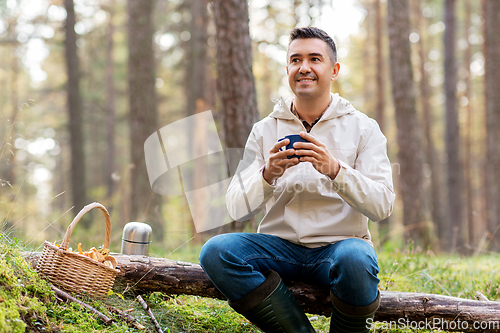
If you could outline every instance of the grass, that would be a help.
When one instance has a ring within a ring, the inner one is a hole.
[[[140,307],[131,291],[116,290],[105,301],[96,301],[88,298],[84,300],[117,322],[117,326],[106,326],[90,312],[82,309],[78,305],[57,301],[47,282],[41,279],[28,263],[19,254],[26,249],[25,245],[5,234],[0,234],[0,332],[141,332],[120,321],[108,308],[112,307],[126,310],[151,332],[155,330],[149,318]],[[464,257],[445,255],[437,255],[417,249],[396,250],[379,252],[380,275],[380,290],[432,293],[473,299],[475,294],[479,291],[491,300],[500,300],[500,285],[494,270],[500,263],[500,257],[492,255],[473,257]],[[142,296],[151,308],[164,331],[172,333],[189,332],[219,333],[230,332],[260,332],[243,317],[235,312],[223,301],[187,295],[171,296],[156,292]],[[196,262],[199,246],[190,246],[171,253],[165,253],[169,258]],[[308,315],[318,333],[329,331],[329,318],[321,316]],[[429,332],[424,330],[408,330],[386,327],[379,322],[373,332]]]
[[[435,255],[431,252],[424,252],[418,249],[414,251],[409,250],[401,251],[396,250],[392,252],[379,254],[380,280],[379,288],[383,290],[417,292],[439,294],[470,299],[474,299],[476,292],[482,292],[489,300],[496,301],[500,300],[500,284],[496,270],[500,262],[500,256],[486,255],[474,257],[464,257],[448,255]]]

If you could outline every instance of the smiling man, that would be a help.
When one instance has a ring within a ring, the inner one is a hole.
[[[332,305],[330,332],[368,332],[372,318],[380,303],[378,288],[378,264],[368,228],[368,220],[379,221],[391,215],[395,197],[393,189],[391,169],[386,150],[386,139],[375,121],[355,109],[347,100],[331,92],[331,82],[337,79],[340,69],[333,40],[322,29],[307,27],[292,30],[287,55],[287,73],[290,86],[295,96],[288,100],[279,100],[271,114],[254,125],[245,148],[244,161],[230,185],[226,196],[227,206],[232,217],[237,220],[248,220],[264,208],[265,213],[256,233],[234,233],[215,236],[204,245],[200,254],[200,263],[212,281],[228,299],[231,306],[265,332],[314,332],[311,324],[283,281],[301,281],[328,290]],[[299,133],[304,142],[297,142],[289,149],[284,148],[291,142],[286,136]],[[249,156],[257,156],[249,161]]]

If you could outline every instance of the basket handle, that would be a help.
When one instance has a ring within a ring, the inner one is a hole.
[[[71,224],[68,227],[64,236],[62,243],[60,247],[62,249],[67,250],[69,243],[70,237],[74,229],[79,221],[86,213],[94,208],[99,208],[104,214],[106,224],[106,228],[104,244],[104,248],[109,248],[110,241],[111,227],[110,215],[106,209],[102,204],[95,202],[86,205],[78,214],[73,220]]]

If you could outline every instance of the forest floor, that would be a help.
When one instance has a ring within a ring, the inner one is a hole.
[[[64,303],[56,299],[47,282],[39,278],[37,274],[21,255],[27,248],[19,241],[1,232],[0,237],[0,332],[142,332],[123,322],[110,311],[110,306],[127,311],[151,332],[155,331],[150,319],[140,306],[131,291],[114,290],[105,301],[96,301],[86,297],[82,299],[108,316],[115,319],[116,325],[106,326],[90,311],[83,310],[76,303]],[[500,256],[494,254],[469,257],[438,255],[417,249],[393,250],[379,251],[380,279],[380,289],[384,290],[428,293],[439,294],[474,299],[474,295],[479,291],[491,300],[500,301],[500,286],[496,269],[500,264]],[[193,296],[172,296],[159,293],[142,294],[165,333],[196,332],[232,333],[237,332],[260,332],[252,324],[235,312],[223,301]],[[318,333],[328,332],[329,318],[315,315],[308,315],[312,324]],[[197,262],[199,248],[195,247],[188,251],[180,251],[168,257],[185,261]],[[388,328],[382,323],[378,323],[371,332],[431,332],[427,330],[417,330],[400,326],[394,329]]]

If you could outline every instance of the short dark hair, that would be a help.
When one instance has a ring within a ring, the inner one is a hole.
[[[295,39],[301,39],[316,38],[321,40],[325,42],[328,46],[328,51],[330,59],[334,65],[337,61],[337,56],[336,45],[332,38],[323,30],[315,27],[302,27],[293,29],[290,34],[289,46]]]

